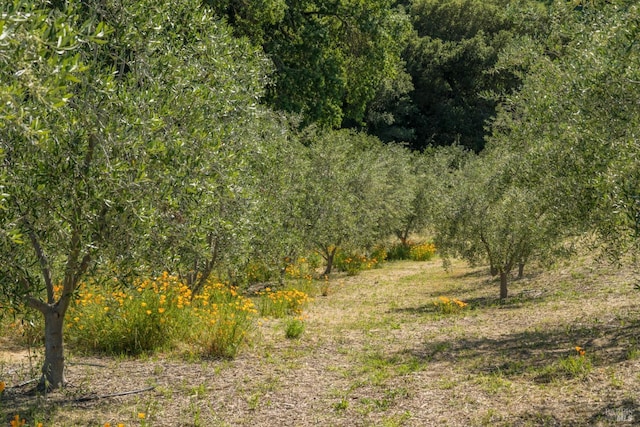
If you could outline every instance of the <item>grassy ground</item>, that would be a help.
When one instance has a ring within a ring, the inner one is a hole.
[[[129,426],[477,426],[636,425],[640,420],[640,291],[633,289],[638,279],[629,268],[602,267],[585,259],[542,273],[534,273],[511,283],[509,300],[502,304],[497,300],[498,284],[487,275],[486,268],[470,268],[455,262],[450,272],[443,271],[439,262],[394,262],[354,277],[335,278],[329,296],[317,295],[306,313],[306,328],[300,339],[285,339],[285,320],[265,320],[257,327],[251,346],[233,361],[190,360],[173,355],[136,359],[69,357],[67,375],[70,385],[63,391],[39,398],[25,394],[28,386],[8,388],[0,399],[0,408],[9,420],[17,412],[29,421],[42,420],[45,426],[98,426],[123,424]],[[30,377],[39,361],[31,365],[19,348],[7,341],[0,373],[10,387]],[[463,300],[469,305],[448,315],[434,304],[442,296]],[[129,395],[87,399],[122,392],[143,390],[149,387],[154,389]]]

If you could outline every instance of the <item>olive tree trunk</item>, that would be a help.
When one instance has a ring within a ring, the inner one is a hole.
[[[323,275],[326,276],[330,275],[332,271],[332,268],[335,255],[337,251],[337,247],[333,247],[332,249],[326,252],[326,267],[324,272]]]
[[[507,298],[508,294],[508,272],[500,270],[500,299],[503,300]]]
[[[44,392],[63,387],[65,382],[64,375],[64,369],[65,365],[64,360],[63,329],[65,313],[70,303],[70,294],[60,298],[57,302],[49,304],[31,297],[28,302],[30,306],[41,312],[45,321],[45,325],[44,340],[45,344],[44,361],[42,367],[42,375],[37,389]]]
[[[33,296],[28,296],[26,301],[28,305],[42,313],[45,321],[45,351],[41,377],[38,389],[44,391],[56,389],[64,386],[64,363],[63,328],[65,315],[81,276],[86,272],[92,257],[87,252],[81,258],[81,242],[79,230],[75,229],[72,236],[70,245],[71,249],[67,259],[61,296],[56,300],[54,291],[51,271],[49,262],[34,231],[30,231],[29,236],[41,267],[41,272],[45,282],[47,295],[46,302]]]
[[[64,314],[58,310],[59,306],[55,305],[53,306],[46,306],[49,308],[44,312],[45,324],[45,348],[44,361],[42,369],[42,376],[40,381],[39,388],[44,390],[60,388],[64,385],[64,367],[63,330]]]

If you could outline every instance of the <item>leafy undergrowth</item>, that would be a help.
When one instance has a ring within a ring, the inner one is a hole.
[[[470,268],[455,262],[450,272],[443,271],[438,260],[427,262],[392,262],[356,276],[332,280],[329,296],[318,295],[307,305],[303,332],[295,339],[284,339],[291,331],[291,319],[262,319],[249,339],[251,346],[234,360],[188,359],[173,353],[142,358],[86,357],[71,354],[67,370],[68,388],[39,399],[24,393],[26,387],[12,387],[29,376],[29,359],[2,361],[0,372],[7,386],[0,400],[7,424],[18,413],[27,425],[62,426],[146,425],[151,426],[269,426],[273,425],[396,426],[448,425],[452,426],[631,425],[640,421],[640,328],[639,291],[633,289],[638,280],[632,269],[601,266],[585,258],[546,272],[535,272],[511,283],[509,300],[498,301],[499,284],[488,276],[486,268]],[[143,389],[148,391],[130,395],[82,401],[85,396],[106,395]]]

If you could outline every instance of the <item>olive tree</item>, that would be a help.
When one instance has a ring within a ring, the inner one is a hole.
[[[367,247],[392,233],[411,206],[412,190],[402,180],[407,177],[407,156],[403,148],[396,146],[384,146],[377,138],[350,131],[335,131],[312,136],[307,151],[308,170],[305,179],[305,200],[302,207],[302,215],[305,221],[305,235],[325,259],[326,263],[325,275],[331,273],[334,255],[340,246],[358,249]]]
[[[64,361],[62,345],[62,328],[64,316],[79,281],[97,258],[100,244],[122,230],[120,226],[126,217],[129,224],[140,221],[146,213],[130,202],[131,196],[144,181],[138,177],[131,165],[143,155],[139,142],[134,140],[119,145],[107,132],[105,112],[88,106],[108,102],[114,94],[114,83],[110,75],[92,67],[82,55],[84,44],[97,45],[106,34],[105,27],[79,20],[70,7],[65,14],[40,10],[26,3],[4,5],[0,24],[4,36],[0,48],[0,117],[0,141],[4,155],[2,166],[7,196],[1,213],[3,230],[12,229],[13,239],[3,235],[0,260],[3,295],[13,303],[20,299],[43,314],[45,321],[45,356],[41,386],[58,387],[62,385]],[[58,283],[63,287],[59,294],[53,290]]]
[[[421,152],[412,152],[409,158],[410,175],[403,181],[403,185],[412,190],[412,195],[410,207],[400,221],[394,231],[395,236],[400,240],[402,244],[406,245],[411,234],[427,231],[432,231],[436,224],[436,215],[441,205],[445,200],[444,196],[449,190],[453,176],[466,162],[471,153],[458,145],[444,147],[430,147]]]
[[[462,173],[444,216],[439,245],[447,255],[455,254],[473,262],[488,261],[494,273],[500,274],[501,297],[506,297],[509,273],[514,266],[535,259],[551,259],[566,254],[566,243],[586,232],[595,231],[619,253],[625,241],[634,240],[638,215],[637,144],[637,69],[628,65],[638,61],[636,39],[639,29],[636,6],[621,7],[615,4],[590,4],[578,9],[568,4],[555,3],[552,9],[549,36],[544,42],[521,38],[504,51],[501,61],[526,61],[527,65],[520,90],[508,96],[492,126],[487,152]]]
[[[215,156],[233,158],[233,121],[243,111],[254,109],[258,94],[248,94],[263,77],[262,58],[244,42],[239,42],[195,0],[176,0],[168,3],[138,2],[134,5],[100,2],[67,2],[54,8],[39,2],[16,2],[2,6],[0,53],[0,149],[2,153],[3,199],[1,218],[0,281],[4,298],[15,304],[22,301],[43,314],[45,322],[45,354],[40,388],[56,388],[64,385],[63,321],[78,284],[94,268],[114,265],[151,270],[155,261],[161,266],[167,252],[160,248],[149,258],[149,242],[172,247],[173,240],[155,238],[169,210],[189,195],[199,196],[203,191],[218,194],[230,181],[213,187],[202,177],[225,175],[208,162]],[[206,237],[207,224],[189,223],[193,230],[201,226]],[[194,242],[209,251],[206,239]]]
[[[157,219],[153,222],[144,254],[145,258],[164,261],[157,268],[179,273],[195,294],[201,290],[214,271],[225,269],[229,275],[242,263],[251,247],[251,235],[256,219],[264,218],[255,212],[255,201],[257,196],[256,167],[270,159],[258,154],[265,153],[274,136],[285,126],[259,105],[270,64],[259,51],[244,40],[238,40],[196,1],[187,0],[158,5],[154,2],[143,3],[113,2],[110,9],[101,11],[126,29],[118,55],[135,55],[135,68],[148,80],[146,90],[152,97],[154,104],[140,103],[133,99],[130,103],[150,110],[154,137],[153,158],[145,172],[158,183],[154,204]],[[130,80],[141,78],[137,71],[130,73]],[[146,8],[153,9],[155,13],[149,14]]]
[[[451,256],[458,256],[473,264],[488,262],[492,275],[500,276],[500,299],[508,298],[508,279],[515,267],[522,269],[527,262],[534,259],[545,260],[553,252],[562,248],[563,230],[559,228],[552,206],[534,190],[515,182],[513,178],[522,174],[520,160],[509,153],[489,150],[460,170],[439,215],[439,226],[436,230],[436,245],[446,261]]]
[[[595,230],[613,254],[621,254],[629,244],[637,246],[638,196],[640,192],[637,175],[638,142],[637,131],[640,114],[637,101],[640,89],[638,69],[630,64],[638,63],[640,51],[637,44],[640,25],[637,6],[626,2],[586,4],[579,8],[558,2],[554,4],[548,39],[544,43],[520,42],[501,59],[506,62],[525,55],[530,65],[521,89],[508,98],[493,125],[491,143],[517,155],[523,164],[527,164],[526,173],[519,178],[521,184],[533,189],[552,206],[556,216],[562,219],[562,229],[577,233]]]
[[[262,142],[255,143],[247,159],[250,166],[253,192],[253,200],[251,213],[249,249],[247,261],[260,262],[269,269],[269,273],[279,274],[279,280],[282,285],[286,267],[307,248],[304,237],[305,223],[302,213],[307,190],[305,184],[308,164],[305,155],[305,148],[301,143],[298,133],[291,130],[297,127],[297,121],[285,116],[271,117],[266,120],[253,122],[248,130]]]

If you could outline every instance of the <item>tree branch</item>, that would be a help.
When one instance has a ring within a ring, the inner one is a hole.
[[[218,257],[219,243],[219,238],[214,238],[213,234],[209,234],[209,244],[211,248],[211,255],[210,259],[206,261],[205,267],[197,283],[192,290],[192,296],[200,292],[204,287],[216,263]]]
[[[93,133],[89,135],[89,143],[87,151],[84,160],[82,170],[83,175],[85,176],[88,174],[93,158],[95,148],[98,142],[97,137]]]
[[[26,299],[26,304],[30,307],[35,309],[42,313],[46,313],[49,308],[49,305],[42,301],[32,296],[27,296]]]
[[[23,221],[26,225],[28,229],[28,234],[32,245],[36,253],[40,266],[41,272],[43,276],[45,283],[47,294],[47,299],[48,303],[53,303],[54,299],[54,295],[53,286],[48,260],[32,227],[28,220],[23,216]]]
[[[70,252],[68,256],[66,264],[62,294],[60,300],[64,310],[68,304],[70,297],[73,293],[76,285],[81,275],[81,269],[84,264],[88,265],[90,259],[86,259],[90,255],[86,253],[78,267],[78,259],[80,255],[80,233],[77,228],[74,228],[71,239]]]

